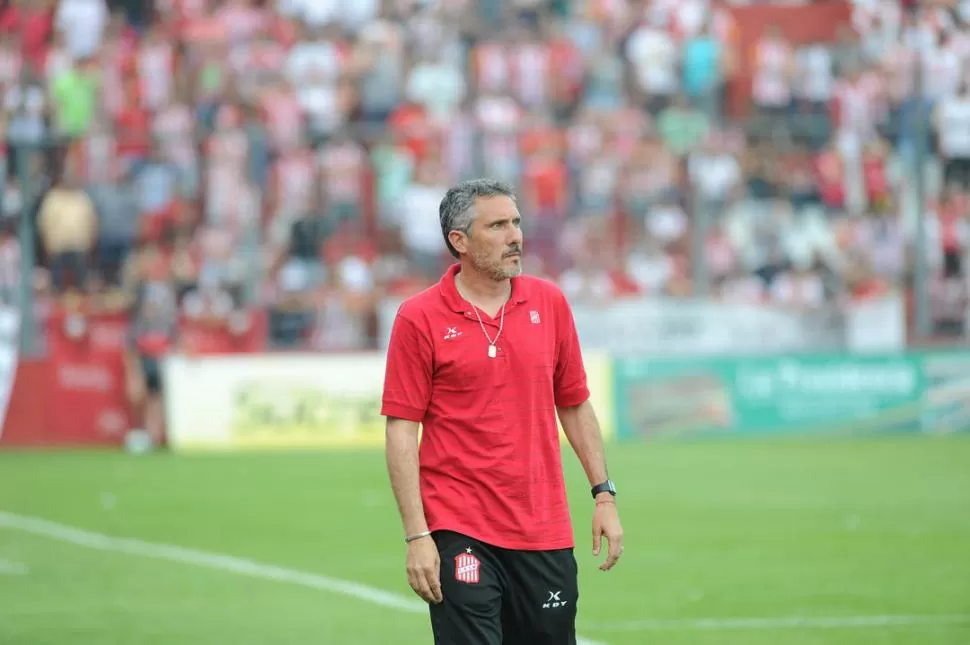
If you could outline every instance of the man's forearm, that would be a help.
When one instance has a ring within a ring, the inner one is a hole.
[[[418,534],[428,530],[420,494],[418,444],[418,423],[401,419],[388,419],[386,429],[386,462],[392,489],[396,500],[406,536]]]
[[[591,485],[596,485],[608,479],[604,445],[597,418],[590,402],[586,401],[580,405],[568,408],[558,408],[558,414],[565,434],[581,463]]]

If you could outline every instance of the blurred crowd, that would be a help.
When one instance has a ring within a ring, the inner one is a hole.
[[[271,347],[349,350],[374,346],[378,306],[436,281],[449,261],[437,219],[437,204],[450,183],[474,176],[496,176],[516,185],[525,219],[527,271],[556,279],[574,301],[653,295],[703,295],[728,301],[811,308],[884,294],[912,283],[917,215],[925,207],[932,302],[937,331],[962,333],[967,290],[964,260],[970,179],[969,3],[857,0],[829,41],[795,43],[770,24],[750,47],[741,44],[729,1],[689,0],[4,0],[0,12],[0,77],[5,178],[0,199],[0,288],[7,299],[17,297],[25,251],[35,266],[35,301],[133,311],[133,331],[154,353],[175,346],[176,319],[185,316],[236,324],[240,311],[264,310]],[[741,68],[749,70],[750,89],[739,111],[727,96]],[[21,249],[25,225],[36,239],[35,249]]]

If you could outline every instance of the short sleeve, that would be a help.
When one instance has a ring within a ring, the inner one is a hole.
[[[399,418],[419,422],[423,420],[430,401],[432,385],[433,352],[430,340],[420,331],[414,322],[399,312],[395,319],[391,330],[387,353],[381,412],[382,416]]]
[[[567,300],[560,292],[555,302],[556,314],[557,354],[554,380],[554,389],[555,403],[557,407],[571,407],[584,403],[589,397],[586,373],[574,318]]]

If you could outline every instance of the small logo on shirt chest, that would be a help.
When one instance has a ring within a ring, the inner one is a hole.
[[[462,332],[455,327],[448,327],[443,337],[444,340],[452,340],[462,335]]]
[[[539,312],[535,310],[530,310],[530,319],[531,323],[535,325],[540,324],[541,321]]]

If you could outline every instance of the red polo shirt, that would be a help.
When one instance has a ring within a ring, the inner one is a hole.
[[[454,281],[459,265],[452,266],[438,284],[406,300],[400,308],[392,328],[387,357],[382,414],[423,423],[420,457],[421,494],[429,530],[452,530],[501,548],[524,550],[570,549],[574,544],[562,471],[556,406],[576,406],[589,398],[583,361],[571,311],[562,292],[551,282],[528,276],[513,278],[511,296],[506,306],[503,332],[496,343],[496,358],[488,357],[488,342],[470,304],[459,295]],[[479,312],[490,337],[495,340],[501,314],[492,319]]]

